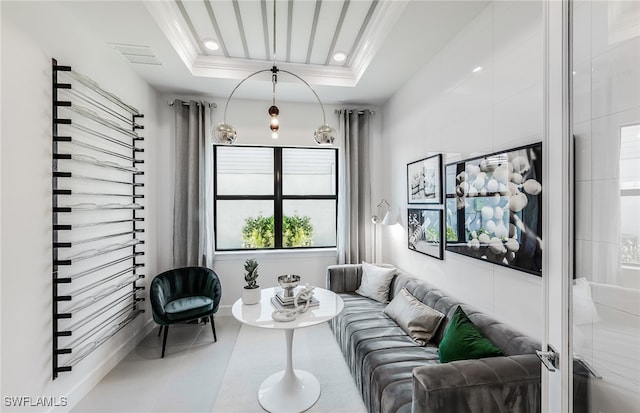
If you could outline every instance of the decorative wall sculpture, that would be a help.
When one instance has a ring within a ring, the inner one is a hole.
[[[61,372],[71,372],[73,367],[114,336],[144,311],[144,286],[137,285],[144,277],[144,170],[144,138],[138,134],[145,127],[139,123],[144,115],[89,78],[52,59],[52,319],[52,376],[55,380]]]
[[[530,145],[453,163],[447,164],[445,169],[446,179],[446,216],[447,250],[541,276],[542,261],[542,143]]]

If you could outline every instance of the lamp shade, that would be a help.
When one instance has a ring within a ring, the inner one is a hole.
[[[397,224],[397,220],[395,216],[392,212],[390,208],[386,213],[382,221],[382,224],[385,225],[393,225]]]

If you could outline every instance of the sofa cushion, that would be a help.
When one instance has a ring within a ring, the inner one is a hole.
[[[345,356],[347,359],[348,338],[346,331],[350,323],[373,318],[381,318],[390,319],[382,312],[383,304],[355,294],[340,293],[339,296],[343,299],[344,305],[344,310],[336,317],[330,320],[330,324]]]
[[[458,306],[447,327],[439,346],[439,358],[442,363],[459,360],[474,359],[489,357],[499,356],[503,355],[502,351],[495,346],[491,341],[484,337],[462,309]]]
[[[392,279],[396,272],[396,268],[386,268],[367,263],[363,261],[362,264],[362,278],[361,283],[356,292],[359,295],[370,298],[379,302],[386,303],[389,301],[389,290]]]
[[[392,319],[419,345],[424,346],[432,338],[444,317],[442,313],[433,309],[415,298],[404,287],[393,299],[383,311]]]
[[[418,346],[408,340],[403,340],[398,337],[392,337],[368,341],[360,346],[358,358],[362,360],[362,364],[358,373],[361,377],[360,381],[356,381],[358,384],[358,389],[361,393],[366,405],[376,405],[381,397],[380,393],[372,392],[372,385],[374,381],[379,381],[381,377],[387,373],[385,366],[392,365],[396,363],[408,363],[414,367],[437,364],[439,364],[437,350],[436,346],[428,345],[424,347]]]

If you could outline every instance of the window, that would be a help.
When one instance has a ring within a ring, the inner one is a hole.
[[[216,210],[215,222],[216,250],[223,251],[254,249],[281,249],[336,247],[337,205],[337,148],[288,148],[280,147],[216,146],[214,150],[214,191]]]
[[[621,226],[622,230],[621,237],[621,259],[622,265],[640,267],[640,216],[638,212],[640,208],[640,124],[621,127],[620,168],[620,196]]]

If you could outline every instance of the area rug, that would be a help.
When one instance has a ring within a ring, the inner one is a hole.
[[[272,330],[242,325],[214,404],[213,413],[254,413],[264,411],[259,404],[257,394],[262,381],[272,374],[284,369],[286,355],[285,336],[283,330]],[[323,324],[295,330],[293,341],[293,368],[305,370],[316,376],[321,385],[320,399],[306,412],[319,413],[367,413],[363,403],[328,324]]]

